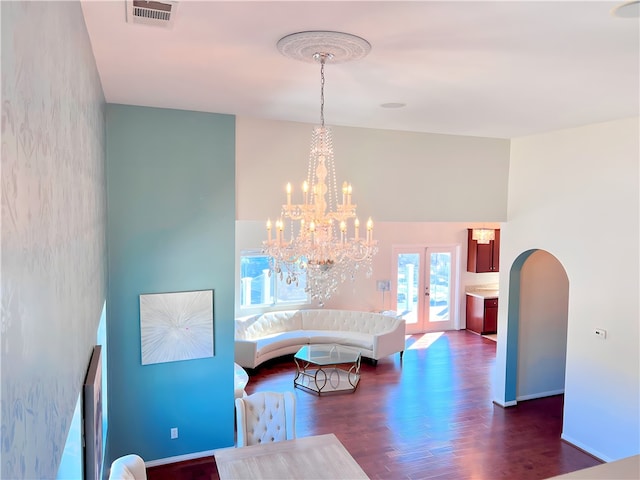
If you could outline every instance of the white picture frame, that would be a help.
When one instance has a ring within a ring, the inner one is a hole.
[[[214,325],[213,290],[201,290],[180,292],[140,294],[141,361],[143,365],[214,357]]]

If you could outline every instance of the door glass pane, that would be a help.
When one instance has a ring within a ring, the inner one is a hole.
[[[450,307],[449,302],[450,298],[451,264],[451,253],[430,253],[430,283],[429,290],[430,294],[429,301],[429,322],[448,321],[450,318]]]
[[[398,313],[403,315],[407,323],[416,323],[418,319],[418,293],[420,265],[420,255],[412,253],[410,254],[398,254],[398,271],[396,300]]]

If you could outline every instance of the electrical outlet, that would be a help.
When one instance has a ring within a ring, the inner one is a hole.
[[[176,427],[172,428],[171,427],[170,435],[171,439],[177,439],[178,437],[178,428]]]
[[[594,332],[596,336],[600,337],[602,339],[606,339],[607,332],[606,331],[606,330],[600,328],[596,328]]]

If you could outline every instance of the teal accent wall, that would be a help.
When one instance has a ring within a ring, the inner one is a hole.
[[[511,268],[509,276],[509,293],[507,337],[506,345],[507,350],[506,355],[505,402],[515,402],[517,395],[518,352],[520,312],[520,289],[521,271],[525,262],[536,249],[532,249],[522,253],[514,262]]]
[[[106,114],[107,132],[107,214],[108,282],[109,428],[108,449],[110,460],[133,451],[148,461],[195,453],[234,444],[234,412],[233,375],[234,341],[235,149],[235,116],[109,104]],[[172,292],[214,289],[214,357],[210,358],[145,365],[141,365],[139,294]],[[179,428],[179,439],[170,440],[171,427]]]

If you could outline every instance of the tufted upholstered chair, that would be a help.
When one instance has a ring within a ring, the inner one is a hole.
[[[117,458],[111,465],[109,477],[109,480],[147,480],[146,470],[144,460],[139,456],[134,454],[130,454]]]
[[[267,442],[273,442],[291,439],[295,438],[295,398],[292,392],[258,392],[235,400],[237,427],[237,447],[254,445]]]

